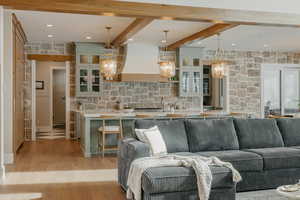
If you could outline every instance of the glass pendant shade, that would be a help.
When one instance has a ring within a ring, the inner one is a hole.
[[[108,33],[108,40],[106,46],[106,48],[111,49],[111,53],[105,54],[105,58],[102,59],[100,63],[100,71],[102,75],[103,75],[106,80],[113,80],[115,76],[117,73],[117,60],[116,60],[114,55],[114,51],[112,48],[110,40],[110,33],[111,27],[106,27],[106,29]]]
[[[225,59],[224,61],[225,54],[224,50],[221,47],[220,33],[219,35],[218,33],[218,47],[216,51],[215,58],[213,60],[212,65],[211,63],[212,69],[212,77],[218,79],[222,79],[225,75],[226,71],[226,67],[228,63]]]
[[[162,55],[160,57],[159,68],[160,66],[160,76],[166,78],[171,78],[176,75],[176,69],[175,62],[169,59],[167,55],[167,44],[166,46],[167,40],[167,35],[169,31],[168,30],[164,30],[165,37],[162,41],[165,45],[163,52],[162,50]]]
[[[225,71],[226,63],[221,61],[220,62],[216,62],[212,64],[212,76],[213,78],[222,79],[225,75]]]
[[[117,72],[117,64],[116,60],[109,58],[108,59],[104,59],[101,61],[100,70],[102,75],[108,80],[113,80],[113,79]]]
[[[175,76],[176,71],[175,70],[175,63],[171,61],[161,61],[160,63],[159,61],[160,69],[160,74],[161,76],[166,78],[170,78],[174,76]]]

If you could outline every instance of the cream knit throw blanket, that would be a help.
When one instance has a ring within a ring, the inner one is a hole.
[[[164,156],[146,157],[134,160],[131,165],[129,172],[127,184],[128,187],[127,192],[127,199],[141,200],[142,198],[141,178],[144,171],[149,168],[156,167],[181,166],[188,167],[192,167],[194,170],[196,175],[199,199],[202,200],[208,200],[210,194],[212,179],[212,174],[209,165],[228,167],[232,171],[233,177],[233,182],[239,182],[241,179],[239,172],[233,167],[231,163],[222,161],[216,157],[191,156],[165,155]]]

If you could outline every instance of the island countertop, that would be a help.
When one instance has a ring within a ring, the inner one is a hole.
[[[109,116],[123,118],[134,118],[139,115],[147,115],[155,118],[156,117],[167,117],[171,118],[171,116],[175,115],[179,115],[187,117],[195,117],[199,116],[200,117],[204,115],[219,116],[226,116],[231,115],[227,112],[226,112],[219,110],[209,111],[204,113],[200,110],[177,110],[173,112],[153,111],[141,111],[127,112],[115,110],[111,110],[113,111],[78,111],[83,117],[88,118],[101,118],[101,116]]]

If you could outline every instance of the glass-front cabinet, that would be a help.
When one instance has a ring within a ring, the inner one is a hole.
[[[100,57],[101,53],[103,54],[104,49],[101,44],[87,43],[75,43],[76,47],[76,96],[80,97],[99,96],[101,95],[101,79],[99,67],[100,63]]]
[[[179,58],[180,80],[180,96],[187,97],[195,96],[199,96],[203,95],[203,68],[200,57],[201,57],[202,49],[198,48],[180,48],[179,51]]]
[[[190,69],[186,68],[182,70],[181,71],[180,78],[181,76],[180,85],[180,95],[183,96],[197,96],[202,95],[202,74],[200,70],[199,71],[195,71],[195,69]]]

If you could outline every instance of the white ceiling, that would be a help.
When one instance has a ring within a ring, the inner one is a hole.
[[[59,42],[105,42],[108,37],[104,26],[112,26],[112,39],[126,28],[134,19],[121,17],[99,16],[59,13],[24,11],[14,11],[21,22],[28,38],[29,42],[48,42],[52,41]],[[226,31],[222,35],[222,44],[225,49],[232,50],[266,50],[285,51],[300,51],[300,46],[297,41],[300,41],[300,28],[274,27],[252,26],[246,26],[242,25]],[[165,20],[155,20],[133,37],[134,42],[145,42],[159,45],[164,36],[163,30],[170,30],[168,37],[169,44],[201,30],[211,25],[210,23],[179,21]],[[200,45],[195,41],[192,46],[203,46],[209,49],[216,49],[216,37],[211,37],[202,41]],[[55,26],[48,28],[46,24],[52,24]],[[85,36],[91,36],[92,40],[87,40]],[[47,38],[49,34],[53,35],[53,38]],[[236,46],[232,46],[233,42]]]
[[[81,42],[104,42],[108,40],[108,35],[105,29],[106,26],[112,26],[111,34],[112,38],[114,37],[126,28],[134,19],[132,18],[117,17],[103,16],[87,15],[73,14],[62,13],[44,12],[22,11],[16,10],[18,11],[14,11],[18,19],[20,20],[29,41],[42,42],[47,42],[53,40],[57,42],[70,42],[74,41]],[[55,26],[49,28],[47,27],[47,24],[51,24]],[[93,38],[90,40],[86,40],[87,35]],[[48,38],[49,34],[53,35],[53,38]]]
[[[248,10],[257,11],[277,12],[284,13],[293,13],[300,14],[300,0],[200,0],[158,0],[117,0],[120,1],[133,2],[150,3],[172,5],[190,6],[197,7],[221,8],[228,9]]]
[[[250,26],[242,25],[228,30],[222,33],[220,38],[222,47],[227,50],[257,51],[269,50],[276,51],[300,51],[300,46],[298,41],[300,41],[300,28],[276,27]],[[201,41],[201,44],[194,42],[192,46],[202,46],[211,49],[216,49],[217,45],[217,36],[214,36]]]
[[[155,20],[150,24],[143,29],[134,36],[134,41],[151,43],[154,44],[160,45],[162,40],[164,39],[164,30],[169,30],[168,35],[167,43],[170,44],[188,36],[189,36],[194,33],[204,29],[212,25],[211,23],[193,22],[182,21],[164,20]]]

